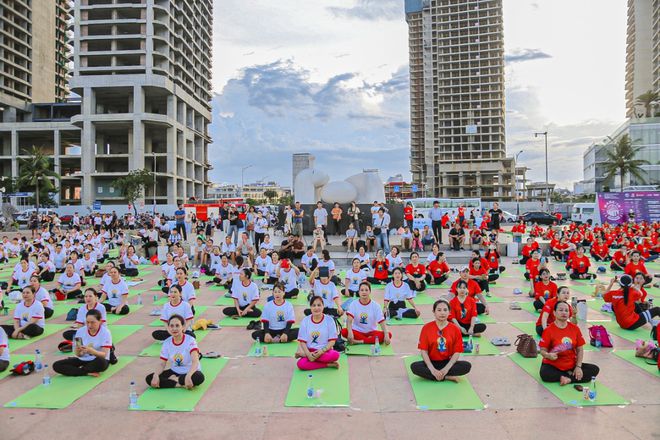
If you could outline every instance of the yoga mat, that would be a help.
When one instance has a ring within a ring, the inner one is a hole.
[[[274,343],[266,344],[262,342],[262,349],[267,346],[267,357],[294,357],[295,354],[299,345],[297,341],[282,343]],[[255,353],[256,342],[252,344],[252,345],[247,355],[254,357]]]
[[[291,298],[287,299],[292,305],[297,306],[309,307],[309,303],[307,299],[307,293],[305,292],[300,292],[298,296],[295,298]],[[267,301],[269,295],[270,294],[262,296],[264,300]],[[230,299],[231,303],[227,304],[230,306],[234,306],[233,301],[234,300]]]
[[[536,322],[514,322],[509,324],[513,325],[512,326],[534,337],[535,340],[540,340],[540,338],[536,332]],[[589,344],[589,338],[587,334],[586,338],[583,332],[583,335],[586,343],[583,347],[584,351],[599,351],[599,349]],[[516,348],[514,344],[515,338],[512,342],[512,347]]]
[[[208,306],[199,306],[195,307],[195,314],[193,320],[193,322],[200,318],[201,314],[203,314],[208,308]],[[161,318],[157,318],[149,324],[149,327],[164,327],[164,323],[159,319]]]
[[[141,351],[138,356],[143,357],[159,357],[161,351],[162,345],[162,341],[156,341],[146,348]],[[196,340],[199,344],[208,334],[211,330],[202,331],[204,330],[200,330],[195,332]]]
[[[537,311],[536,310],[533,303],[531,302],[519,302],[518,304],[520,305],[521,309],[529,312],[530,313],[538,316],[541,313]]]
[[[218,306],[234,306],[234,303],[232,298],[226,298],[222,296],[215,301],[213,305]]]
[[[25,361],[31,360],[34,361],[34,354],[10,354],[10,359],[8,368],[4,372],[0,372],[0,381],[6,377],[12,375],[11,370],[15,365]]]
[[[590,297],[592,297],[594,292],[596,288],[596,285],[592,285],[586,284],[588,285],[570,285],[569,288],[570,291],[576,291],[581,293]]]
[[[70,326],[66,324],[55,324],[47,323],[43,334],[37,337],[29,339],[9,339],[9,347],[12,353],[22,348],[35,342],[57,333],[65,330],[69,328]]]
[[[541,380],[539,373],[541,362],[541,358],[525,358],[517,352],[510,355],[510,359],[525,371],[540,384],[553,394],[566,405],[571,406],[594,406],[617,405],[625,405],[630,403],[626,399],[607,387],[601,382],[597,380],[597,397],[595,401],[584,400],[581,392],[574,389],[572,384],[562,386],[558,383],[546,383]],[[588,382],[585,386],[591,386]]]
[[[388,326],[392,326],[413,325],[423,325],[426,323],[420,318],[405,318],[405,317],[399,320],[393,317],[389,319],[391,320],[386,321]]]
[[[616,321],[612,321],[608,322],[604,322],[600,323],[602,325],[612,334],[632,342],[634,342],[639,339],[644,340],[648,340],[650,337],[650,328],[644,327],[638,328],[634,330],[627,330],[620,327]]]
[[[150,287],[149,291],[158,292],[162,292],[162,287],[158,285],[157,285]]]
[[[346,344],[346,348],[345,353],[348,355],[356,355],[369,356],[378,357],[373,355],[371,349],[372,351],[373,344],[360,344],[354,345]],[[381,342],[380,344],[381,350],[380,356],[394,356],[395,354],[391,344],[389,345],[385,345]]]
[[[166,411],[189,412],[193,411],[197,404],[228,362],[227,358],[219,358],[215,359],[201,359],[202,372],[205,377],[204,383],[190,390],[183,388],[161,389],[147,388],[138,399],[138,407],[133,410],[140,411]]]
[[[487,338],[483,337],[473,337],[473,344],[479,344],[480,346],[479,354],[477,354],[473,351],[472,353],[462,353],[462,355],[467,356],[484,356],[497,355],[501,354],[500,348],[492,344]],[[463,337],[463,341],[466,342],[468,341],[468,337]]]
[[[635,350],[612,350],[613,354],[626,361],[638,367],[643,369],[651,374],[655,376],[660,376],[660,371],[658,368],[657,363],[651,364],[646,363],[651,360],[649,359],[640,358],[635,356]]]
[[[52,381],[50,385],[46,387],[40,384],[13,400],[4,405],[6,408],[36,408],[59,409],[67,407],[133,361],[136,357],[128,356],[122,356],[118,358],[118,363],[114,365],[110,365],[106,371],[101,373],[99,377],[86,376],[78,377],[65,377],[52,372]]]
[[[349,376],[347,356],[342,354],[339,359],[340,368],[326,368],[310,371],[303,371],[295,367],[285,402],[285,406],[290,407],[348,407],[350,403]],[[308,377],[309,373],[313,376],[312,381],[314,389],[319,394],[312,398],[307,398]]]
[[[222,319],[218,324],[222,327],[241,327],[246,328],[250,321],[256,320],[260,320],[262,318],[253,318],[243,317],[235,319],[227,316]]]
[[[144,327],[144,325],[114,325],[109,327],[112,337],[113,344],[116,346],[117,344],[138,331]]]
[[[489,296],[484,294],[487,303],[502,303],[506,301],[504,298],[492,294]]]
[[[96,286],[100,285],[101,279],[102,278],[89,277],[87,278],[85,278],[86,286],[84,287],[89,287]]]
[[[118,321],[134,313],[144,307],[142,306],[144,305],[129,304],[129,314],[123,315],[118,315],[108,312],[106,316],[106,321],[107,325],[114,324]]]
[[[489,324],[493,324],[497,322],[496,321],[491,315],[482,314],[477,317],[479,323]]]
[[[410,365],[414,362],[422,360],[421,356],[409,356],[404,358],[404,361],[409,380],[414,394],[418,409],[423,410],[452,410],[483,409],[484,405],[466,377],[461,377],[458,383],[450,381],[444,381],[440,382],[427,380],[413,374],[410,369]]]
[[[434,297],[429,294],[430,292],[426,291],[428,292],[422,292],[417,294],[414,299],[413,299],[416,305],[432,305],[438,298]],[[439,290],[437,293],[440,294]]]

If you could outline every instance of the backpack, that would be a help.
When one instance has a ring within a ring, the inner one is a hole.
[[[519,354],[526,358],[536,358],[538,355],[538,350],[536,342],[532,336],[527,334],[519,334],[515,342],[516,349]]]
[[[600,346],[605,348],[609,348],[613,347],[613,343],[612,339],[607,330],[604,326],[600,325],[596,325],[589,327],[590,344],[596,347],[598,341],[600,341]]]
[[[69,310],[66,317],[66,321],[75,321],[78,312],[78,308],[73,308]]]
[[[35,365],[33,361],[30,360],[15,364],[11,371],[13,375],[19,375],[21,376],[28,375],[35,370]]]

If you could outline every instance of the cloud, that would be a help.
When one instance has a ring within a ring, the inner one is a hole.
[[[396,20],[403,19],[404,15],[404,9],[402,0],[357,0],[354,6],[350,7],[327,7],[327,10],[337,18],[348,18],[371,21],[384,20]]]
[[[505,63],[509,64],[529,61],[552,58],[552,56],[540,50],[536,49],[514,49],[513,51],[504,55],[504,59]]]

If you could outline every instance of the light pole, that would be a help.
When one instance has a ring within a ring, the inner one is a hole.
[[[548,176],[548,131],[543,132],[535,132],[534,135],[536,139],[539,135],[543,135],[545,140],[545,166],[546,200],[546,209],[548,209],[549,211],[550,199],[549,183]]]
[[[156,209],[156,191],[157,187],[156,180],[156,156],[155,152],[152,151],[153,157],[153,214],[155,217]]]
[[[520,214],[520,208],[519,204],[520,200],[520,194],[518,190],[518,185],[516,181],[516,194],[517,210],[516,215],[519,216]],[[521,150],[515,155],[514,162],[514,180],[515,178],[515,166],[517,166],[518,158],[523,152],[523,150]]]
[[[244,178],[244,171],[248,169],[254,165],[251,164],[243,167],[242,166],[241,173],[241,197],[243,197]]]

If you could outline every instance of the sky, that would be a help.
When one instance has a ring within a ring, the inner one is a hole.
[[[399,173],[409,180],[409,102],[408,39],[403,0],[214,0],[213,91],[210,159],[214,166],[211,181],[241,183],[241,168],[249,166],[244,175],[245,183],[272,179],[284,186],[291,186],[291,154],[308,151],[316,157],[316,166],[328,172],[333,180],[342,180],[367,168],[379,168],[382,180]],[[574,181],[582,179],[582,153],[591,143],[612,133],[625,119],[624,83],[626,23],[626,2],[619,0],[504,0],[504,22],[507,155],[521,152],[519,162],[531,169],[527,177],[533,181],[545,181],[544,145],[542,138],[533,138],[536,131],[549,131],[549,180],[569,189]]]

